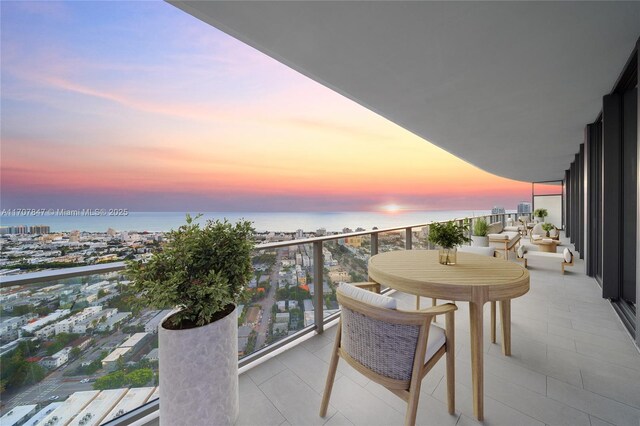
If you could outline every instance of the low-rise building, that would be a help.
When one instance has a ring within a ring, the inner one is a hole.
[[[45,326],[35,332],[34,335],[40,339],[46,339],[56,334],[56,329],[55,324],[51,324],[46,326]]]
[[[22,325],[22,330],[28,333],[33,333],[37,330],[70,314],[72,312],[68,309],[59,309],[44,317],[38,319],[23,326]]]
[[[0,425],[5,426],[19,426],[24,424],[30,417],[36,413],[36,409],[37,405],[33,404],[29,405],[25,405],[17,406],[13,408],[3,415],[0,419]]]
[[[96,390],[94,391],[88,391],[76,392],[72,394],[58,407],[41,420],[37,425],[66,425],[101,392]]]
[[[130,312],[119,312],[109,318],[104,322],[99,323],[96,328],[99,332],[111,330],[116,327],[121,323],[131,316],[133,314]]]
[[[147,354],[142,358],[146,359],[151,362],[158,362],[159,360],[159,350],[158,348],[154,348]]]
[[[131,353],[131,347],[118,347],[112,351],[109,355],[102,360],[102,365],[105,370],[110,372],[116,370],[118,360],[121,359],[126,360]]]
[[[19,337],[19,332],[20,328],[26,324],[29,318],[29,315],[24,315],[20,316],[6,319],[0,322],[0,339],[5,340],[11,340],[15,339]]]
[[[145,387],[141,388],[132,388],[126,393],[109,413],[103,418],[103,422],[107,422],[114,419],[139,407],[147,401],[154,389],[153,387]]]
[[[278,323],[289,323],[290,315],[288,312],[285,312],[281,313],[276,313],[275,318],[275,322]]]
[[[112,389],[102,391],[78,413],[68,425],[71,426],[79,426],[100,425],[102,422],[121,399],[127,393],[128,389],[124,388]]]
[[[61,402],[54,402],[49,404],[43,408],[30,418],[29,419],[29,423],[27,423],[28,426],[39,425],[45,425],[40,421],[59,407],[65,403]],[[0,422],[3,426],[5,424]]]
[[[71,347],[66,347],[51,356],[43,358],[40,362],[41,365],[45,367],[50,369],[54,369],[58,368],[67,362],[69,358],[70,350],[71,352]]]
[[[146,323],[144,327],[146,333],[154,333],[154,334],[158,332],[158,328],[161,323],[172,311],[171,309],[161,311]]]
[[[146,333],[136,333],[131,336],[124,342],[120,346],[121,348],[130,347],[133,353],[137,352],[148,340],[150,334],[145,332]]]
[[[288,321],[287,323],[281,322],[277,322],[273,324],[273,333],[276,334],[285,334],[287,333],[289,328],[288,325]]]

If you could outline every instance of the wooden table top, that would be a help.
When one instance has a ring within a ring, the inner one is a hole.
[[[525,294],[529,289],[529,272],[519,264],[501,259],[469,253],[457,252],[457,265],[441,265],[438,261],[438,250],[405,250],[381,253],[370,258],[368,271],[370,279],[395,289],[412,294],[448,300],[469,301],[476,298],[475,294],[480,290],[485,294],[484,301],[511,299]]]

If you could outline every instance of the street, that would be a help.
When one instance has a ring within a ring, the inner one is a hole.
[[[276,261],[272,268],[270,278],[270,288],[265,298],[256,303],[262,308],[262,313],[259,324],[255,329],[257,333],[257,337],[255,349],[257,350],[265,345],[271,317],[271,310],[276,300],[276,291],[278,284],[279,273],[282,255],[280,249],[277,250]]]

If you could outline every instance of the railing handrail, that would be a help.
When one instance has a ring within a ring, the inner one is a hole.
[[[24,285],[33,284],[62,279],[119,271],[125,269],[126,265],[124,261],[60,269],[55,269],[15,275],[0,277],[0,287],[5,287],[17,285]],[[255,247],[256,250],[263,250],[307,244],[312,244],[316,242],[334,241],[339,239],[378,234],[397,231],[401,231],[409,229],[426,227],[433,223],[442,223],[452,221],[462,221],[467,219],[471,220],[479,218],[495,217],[503,219],[516,213],[502,213],[498,214],[493,214],[479,215],[436,221],[385,228],[360,231],[355,232],[292,240],[258,244]]]

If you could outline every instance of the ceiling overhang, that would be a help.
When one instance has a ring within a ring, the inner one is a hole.
[[[595,119],[601,108],[602,96],[610,91],[640,35],[640,2],[426,2],[238,1],[169,1],[175,6],[240,40],[476,166],[499,175],[524,181],[543,181],[561,179],[583,140],[584,126]]]

